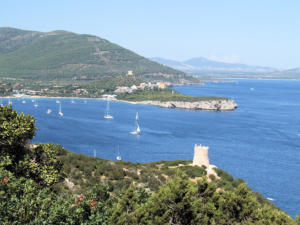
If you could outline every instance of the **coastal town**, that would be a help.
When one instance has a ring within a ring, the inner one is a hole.
[[[132,93],[139,90],[164,90],[168,87],[172,85],[170,82],[137,82],[138,80],[130,69],[126,74],[119,76],[128,80],[134,80],[131,85],[120,85],[112,84],[111,87],[102,87],[101,83],[100,81],[98,86],[91,86],[86,83],[77,83],[78,79],[77,77],[73,77],[73,82],[70,84],[53,84],[45,82],[36,82],[28,83],[23,80],[16,80],[12,79],[6,80],[4,79],[0,80],[0,95],[3,96],[26,97],[35,96],[64,97],[82,97],[105,98],[114,98],[117,94]]]
[[[51,87],[43,88],[36,90],[37,89],[24,88],[24,84],[17,83],[13,85],[6,84],[5,82],[0,85],[0,92],[2,96],[8,95],[16,97],[44,96],[60,96],[63,94],[71,94],[72,97],[86,97],[89,95],[89,91],[85,88],[81,88],[77,85],[72,86],[73,90],[71,92],[62,91],[64,88],[64,86],[55,85]],[[117,86],[114,91],[108,91],[108,95],[106,90],[102,89],[98,92],[102,93],[96,97],[108,98],[112,98],[118,94],[125,93],[132,93],[138,90],[164,90],[172,84],[168,83],[161,82],[153,83],[149,82],[147,83],[143,82],[138,85],[131,85],[130,87],[126,86]]]

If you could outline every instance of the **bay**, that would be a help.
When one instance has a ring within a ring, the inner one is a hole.
[[[284,80],[239,80],[235,82],[207,82],[202,86],[177,86],[173,88],[182,93],[197,96],[221,96],[234,98],[239,107],[235,111],[227,112],[194,111],[162,108],[145,105],[136,105],[120,102],[110,102],[110,113],[114,116],[115,120],[107,120],[103,118],[106,106],[106,101],[88,99],[86,104],[83,99],[76,99],[73,105],[70,99],[59,99],[62,104],[63,117],[59,117],[57,99],[45,98],[38,99],[38,107],[34,108],[31,99],[26,99],[26,104],[22,103],[21,99],[13,99],[13,107],[19,112],[29,113],[35,117],[38,130],[33,142],[50,142],[59,144],[73,152],[92,156],[96,152],[97,157],[115,160],[117,155],[117,146],[120,145],[120,153],[123,160],[142,163],[147,162],[165,160],[192,160],[194,144],[202,144],[210,147],[210,159],[211,163],[237,177],[243,178],[253,190],[259,191],[266,197],[274,199],[273,203],[293,216],[300,213],[300,82]],[[140,136],[132,135],[129,132],[135,129],[135,117],[137,111],[139,113],[140,125],[142,132]],[[52,113],[47,115],[47,109],[51,109]]]

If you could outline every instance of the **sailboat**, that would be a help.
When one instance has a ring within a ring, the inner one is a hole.
[[[12,102],[9,97],[8,104],[8,105],[12,105]]]
[[[105,119],[113,119],[115,118],[111,115],[109,115],[109,101],[107,101],[106,112],[104,116]]]
[[[22,101],[23,104],[26,104],[26,102],[24,98]]]
[[[120,155],[119,146],[118,144],[118,153],[117,158],[116,156],[117,161],[121,161],[122,159]]]
[[[47,112],[47,114],[51,114],[52,110],[50,109],[48,109]]]
[[[34,106],[36,109],[38,106],[37,100],[36,99]]]
[[[56,100],[56,103],[59,104],[61,102],[58,100]]]
[[[63,114],[61,110],[61,102],[59,105],[59,110],[58,114],[59,116],[63,116]]]
[[[138,120],[139,118],[138,113],[137,111],[135,120],[136,126],[136,130],[135,130],[131,132],[129,132],[133,135],[139,135],[141,131],[139,125]]]

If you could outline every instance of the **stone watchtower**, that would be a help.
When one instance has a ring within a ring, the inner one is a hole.
[[[193,166],[197,166],[201,167],[203,165],[207,167],[205,168],[209,168],[210,163],[209,162],[208,152],[209,148],[208,146],[204,146],[195,144],[194,149],[194,155],[193,162]]]

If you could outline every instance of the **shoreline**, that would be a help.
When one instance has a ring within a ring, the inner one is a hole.
[[[98,98],[81,97],[60,97],[44,96],[35,96],[31,95],[33,96],[25,96],[21,97],[11,96],[3,96],[0,98],[5,98],[20,99],[25,99],[40,98],[58,99],[84,99],[84,100],[91,99],[100,99]]]
[[[113,98],[91,98],[85,97],[87,98],[77,97],[61,97],[39,96],[28,96],[22,97],[10,96],[2,97],[2,98],[11,99],[36,99],[40,98],[49,99],[66,99],[99,100],[105,101],[106,100],[127,103],[127,104],[140,105],[148,105],[157,106],[162,108],[183,109],[189,110],[206,111],[231,111],[235,110],[238,106],[236,102],[232,99],[209,100],[205,100],[193,102],[175,101],[164,101],[152,100],[136,101],[132,101],[124,100]]]

